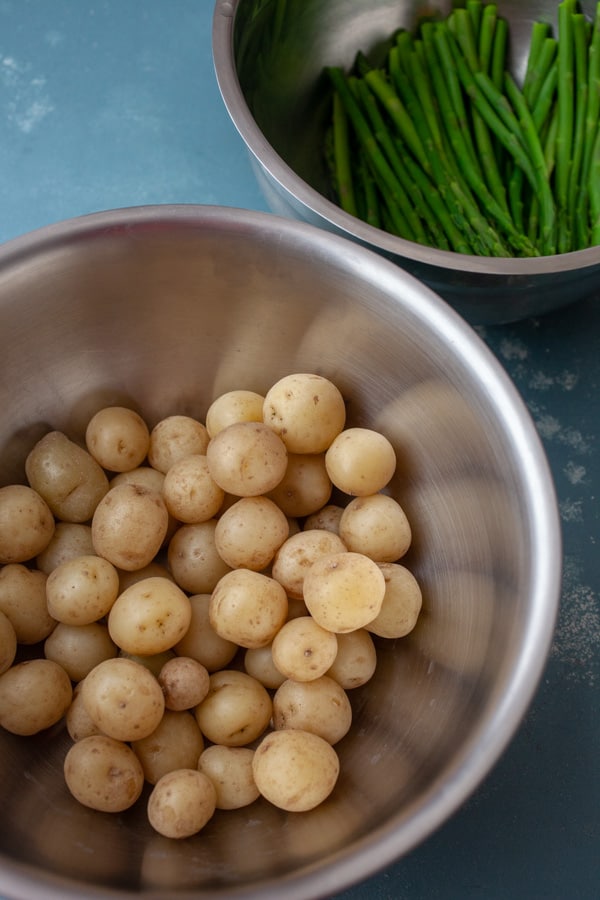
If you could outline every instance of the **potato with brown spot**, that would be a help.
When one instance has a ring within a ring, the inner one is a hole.
[[[138,799],[142,792],[144,781],[142,766],[132,749],[125,743],[104,735],[92,735],[79,740],[69,749],[64,762],[64,775],[67,786],[72,795],[83,805],[96,810],[112,813],[120,812],[131,807]]]
[[[262,741],[253,756],[253,773],[256,784],[261,794],[276,807],[291,812],[300,812],[312,809],[324,801],[332,792],[338,779],[340,764],[336,751],[329,743],[317,735],[305,731],[294,729],[269,733]]]
[[[106,558],[118,568],[131,571],[142,568],[153,560],[161,546],[168,528],[168,513],[161,495],[155,491],[136,484],[119,484],[109,490],[97,506],[92,519],[92,539],[95,551],[98,555]]]

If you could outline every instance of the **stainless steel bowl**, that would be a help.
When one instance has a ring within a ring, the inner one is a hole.
[[[327,65],[350,67],[358,50],[377,55],[377,49],[397,27],[413,28],[420,14],[451,10],[451,0],[436,0],[435,4],[397,0],[261,0],[216,0],[213,27],[213,55],[218,83],[229,115],[248,148],[255,174],[269,208],[278,214],[302,220],[342,234],[383,254],[428,284],[473,324],[500,323],[542,314],[598,291],[600,275],[600,246],[570,253],[533,259],[491,259],[432,249],[385,233],[342,211],[328,196],[329,190],[322,147],[330,94],[322,68]],[[509,20],[511,39],[511,68],[519,78],[523,75],[532,21],[540,19],[556,25],[557,3],[546,0],[525,3],[514,0],[503,0],[498,11]],[[595,6],[593,0],[583,0],[580,7],[591,16]]]
[[[101,213],[42,229],[0,247],[0,485],[22,479],[24,457],[35,441],[49,429],[61,429],[81,440],[87,419],[103,404],[132,404],[152,423],[173,411],[202,417],[215,394],[240,386],[261,391],[287,372],[318,371],[335,380],[348,400],[349,422],[382,429],[394,443],[400,464],[392,488],[413,523],[414,543],[405,560],[422,584],[425,608],[416,630],[404,640],[380,643],[377,673],[369,684],[353,693],[354,731],[338,745],[343,773],[332,797],[322,806],[307,814],[287,814],[261,802],[241,811],[219,813],[199,836],[178,843],[157,836],[146,822],[144,804],[118,817],[92,812],[73,801],[63,784],[62,763],[69,741],[61,726],[33,739],[0,733],[0,896],[25,900],[143,896],[149,898],[313,898],[336,892],[366,877],[414,847],[453,813],[492,767],[519,726],[543,670],[554,627],[560,585],[561,549],[555,493],[539,438],[515,387],[474,331],[441,300],[402,269],[351,242],[312,227],[264,213],[205,207],[146,207]]]

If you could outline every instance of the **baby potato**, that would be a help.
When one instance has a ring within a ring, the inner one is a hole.
[[[82,701],[91,719],[103,733],[117,740],[129,742],[141,739],[154,731],[164,714],[164,699],[161,688],[155,676],[147,669],[136,661],[120,657],[100,662],[86,677],[82,683],[81,694]]]
[[[377,493],[389,483],[396,469],[396,455],[391,442],[382,434],[371,429],[355,427],[346,429],[337,435],[325,455],[326,469],[330,479],[337,488],[350,495],[359,496],[366,496]]]
[[[276,689],[286,680],[286,676],[282,674],[273,661],[272,650],[272,644],[257,648],[250,648],[245,651],[244,658],[244,670],[268,689]]]
[[[315,561],[322,556],[344,552],[347,548],[339,536],[332,532],[319,529],[314,529],[307,532],[302,531],[288,538],[277,551],[271,569],[271,574],[284,588],[289,597],[296,599],[302,599],[304,595],[304,579],[307,572]]]
[[[253,756],[253,775],[260,794],[275,806],[286,811],[299,812],[310,810],[322,803],[332,792],[339,776],[340,764],[336,751],[327,741],[312,733],[300,730],[291,729],[269,733],[262,741]]]
[[[207,412],[205,419],[206,428],[211,438],[228,426],[240,422],[262,422],[262,413],[264,399],[263,395],[249,390],[237,389],[222,394],[212,402]]]
[[[72,741],[78,741],[94,734],[101,734],[102,732],[93,721],[89,715],[81,699],[81,694],[82,682],[78,682],[74,687],[72,701],[65,715],[65,722],[68,733]]]
[[[323,508],[308,516],[304,521],[303,530],[307,531],[314,529],[318,529],[330,531],[339,535],[339,523],[344,507],[334,504],[326,504]]]
[[[216,806],[216,790],[209,777],[196,769],[179,769],[163,776],[154,787],[147,804],[147,813],[150,824],[159,833],[168,838],[179,839],[189,837],[199,832],[213,816]]]
[[[419,585],[413,574],[405,567],[397,563],[379,563],[385,579],[386,587],[382,607],[378,616],[366,626],[368,631],[381,637],[394,639],[403,637],[412,631],[416,624],[422,607],[422,593]]]
[[[54,533],[55,523],[52,513],[47,503],[35,489],[25,485],[13,484],[0,488],[0,564],[20,563],[33,559],[47,547]]]
[[[323,628],[309,615],[293,619],[285,623],[274,637],[271,647],[273,661],[277,669],[288,678],[301,682],[311,681],[325,674],[334,662],[337,652],[337,639],[335,634]]]
[[[121,812],[131,807],[139,798],[143,788],[144,778],[141,764],[132,749],[125,743],[104,735],[92,735],[75,742],[67,753],[64,762],[64,776],[68,789],[75,799],[84,806],[104,812],[114,813]]]
[[[195,659],[183,656],[175,656],[165,663],[158,676],[158,680],[163,692],[166,709],[175,711],[188,710],[198,705],[204,699],[208,692],[210,683],[208,669]]]
[[[0,725],[11,733],[24,736],[36,734],[57,723],[67,711],[72,699],[72,687],[70,679],[62,667],[53,661],[39,658],[18,663],[7,669],[0,677]]]
[[[15,630],[9,618],[4,612],[0,611],[0,675],[12,665],[16,655],[17,647],[17,639]]]
[[[85,440],[88,451],[104,469],[114,472],[127,472],[139,466],[145,460],[149,446],[149,428],[140,415],[132,409],[119,406],[102,408],[88,422],[85,435]]]
[[[175,711],[167,709],[157,727],[150,735],[132,742],[131,746],[142,765],[145,780],[154,786],[166,773],[183,768],[196,768],[204,745],[203,738],[195,718],[189,711]]]
[[[269,565],[278,549],[289,535],[289,524],[285,515],[274,502],[266,497],[242,497],[219,517],[215,531],[215,542],[218,553],[231,568],[243,568],[255,571],[261,571]]]
[[[191,609],[188,597],[174,582],[167,578],[157,577],[150,577],[131,585],[117,597],[108,615],[108,628],[111,637],[118,647],[132,654],[150,655],[160,653],[172,648],[186,633],[191,620]]]
[[[368,629],[359,629],[354,631],[337,635],[337,655],[332,665],[325,674],[336,681],[345,690],[356,688],[368,682],[374,674],[377,663],[377,654],[375,645]]]
[[[46,590],[48,611],[53,618],[68,625],[78,626],[96,622],[107,614],[116,600],[119,589],[119,576],[117,570],[107,559],[94,555],[86,555],[63,562],[49,574],[46,583]]]
[[[271,642],[286,619],[288,605],[287,596],[283,587],[274,579],[266,575],[246,569],[235,569],[222,577],[212,593],[209,609],[211,625],[220,636],[245,648],[263,646]]]
[[[142,568],[153,560],[161,546],[167,530],[168,522],[168,513],[161,495],[155,491],[136,484],[121,484],[110,489],[97,506],[92,519],[92,537],[95,553],[106,558],[118,568],[126,570],[134,570]]]
[[[63,668],[73,682],[81,682],[95,666],[106,659],[114,658],[118,654],[118,649],[110,637],[106,626],[97,622],[80,625],[65,624],[60,621],[44,643],[44,657],[53,660]]]
[[[64,522],[56,522],[54,533],[48,545],[36,558],[36,567],[47,575],[60,564],[76,557],[93,555],[94,551],[91,533],[91,528],[88,524]]]
[[[406,515],[398,502],[393,498],[384,494],[374,494],[369,496],[355,498],[346,507],[340,521],[340,536],[349,550],[366,555],[377,562],[393,562],[404,556],[411,544],[412,536],[410,525]]]
[[[175,581],[182,589],[191,594],[200,594],[209,593],[213,591],[221,577],[232,569],[222,558],[218,552],[215,539],[217,520],[211,519],[205,522],[181,526],[173,535],[168,545],[167,555],[169,568]]]
[[[92,518],[95,508],[108,490],[108,477],[102,468],[89,452],[71,440],[61,432],[55,431],[49,433],[37,443],[27,457],[25,466],[28,482],[45,500],[55,517],[63,521],[75,523],[84,523]]]
[[[165,664],[174,658],[175,654],[173,650],[169,649],[160,653],[152,654],[137,654],[129,653],[123,649],[119,649],[118,654],[119,657],[129,659],[141,665],[154,675],[158,679],[160,672]]]
[[[175,652],[181,657],[189,657],[201,663],[210,673],[226,667],[236,654],[238,647],[236,643],[223,638],[215,631],[210,622],[210,608],[211,594],[192,594],[189,599],[192,614],[189,628],[185,635],[174,647]]]
[[[119,595],[129,587],[149,577],[161,577],[174,581],[174,578],[165,565],[156,561],[152,561],[141,569],[129,571],[119,570]]]
[[[216,789],[216,808],[225,810],[242,808],[251,804],[260,796],[254,780],[252,765],[254,753],[252,749],[244,747],[231,747],[220,745],[211,745],[202,752],[198,761],[198,769],[209,777]]]
[[[301,729],[318,735],[332,745],[340,741],[348,732],[352,723],[352,708],[347,694],[338,682],[328,676],[324,675],[319,678],[308,682],[300,682],[290,679],[286,680],[277,690],[273,698],[273,726],[275,730],[294,729]]]
[[[210,474],[206,455],[195,454],[181,458],[173,464],[164,477],[163,496],[169,513],[180,522],[192,524],[205,521],[214,517],[219,510],[224,500],[224,491],[214,480]]]
[[[307,453],[314,454],[326,451],[336,436],[344,427],[346,416],[344,400],[337,386],[325,377],[315,374],[298,373],[284,376],[266,392],[263,408],[263,421],[280,435],[290,453]]]
[[[303,517],[309,515],[322,508],[329,501],[333,487],[325,466],[325,454],[294,454],[288,453],[288,461],[284,476],[275,488],[269,492],[269,496],[288,517]]]
[[[108,484],[110,488],[123,484],[137,484],[161,493],[164,485],[165,474],[158,470],[148,465],[140,465],[128,471],[118,473],[113,476]]]
[[[261,735],[268,726],[272,712],[272,702],[269,693],[258,681],[247,674],[237,670],[222,670],[210,675],[210,685],[208,694],[195,710],[195,716],[201,731],[206,738],[213,743],[232,747],[248,745]]]
[[[318,558],[309,569],[304,580],[304,598],[308,611],[323,628],[336,633],[348,632],[364,627],[377,616],[381,608],[385,591],[385,579],[378,565],[365,555],[349,551],[329,555]]]
[[[18,644],[33,645],[45,639],[52,631],[56,625],[56,621],[50,614],[47,607],[46,590],[47,576],[38,570],[29,568],[22,564],[15,563],[0,567],[0,609],[9,619],[15,631]]]
[[[192,417],[184,415],[170,415],[157,423],[151,430],[148,454],[148,461],[153,468],[163,473],[167,472],[175,462],[184,457],[194,454],[205,454],[209,440],[209,435],[205,425]]]
[[[260,422],[237,422],[220,431],[210,440],[206,453],[210,472],[215,481],[228,493],[241,497],[263,495],[274,489],[284,476],[287,464],[287,451],[284,442],[271,428]]]

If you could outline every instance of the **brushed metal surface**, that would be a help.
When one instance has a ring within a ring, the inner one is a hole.
[[[216,0],[213,22],[213,56],[218,83],[225,105],[252,158],[254,172],[269,208],[280,215],[300,219],[341,234],[378,251],[427,283],[474,325],[507,322],[545,313],[597,292],[600,275],[600,246],[566,254],[530,259],[490,259],[433,249],[385,233],[342,211],[331,199],[323,152],[323,137],[329,113],[330,89],[322,69],[327,65],[350,67],[358,50],[363,50],[375,61],[381,57],[390,34],[399,27],[413,28],[421,14],[447,13],[453,5],[447,0],[399,2],[392,0],[292,0],[284,4],[275,0]],[[556,26],[557,3],[538,1],[525,3],[505,0],[498,11],[510,22],[510,67],[519,80],[523,76],[532,23],[540,20]],[[581,9],[591,17],[595,8],[594,0],[582,0]]]
[[[220,812],[199,836],[178,843],[152,833],[142,805],[117,817],[89,811],[70,797],[62,780],[62,761],[70,740],[61,726],[31,740],[0,733],[0,800],[5,822],[0,832],[0,896],[36,900],[71,897],[177,897],[312,898],[335,892],[369,875],[414,847],[455,811],[495,763],[516,730],[539,682],[551,641],[560,589],[561,543],[554,489],[542,446],[522,400],[497,361],[470,327],[442,301],[401,269],[353,243],[309,226],[263,213],[213,207],[163,206],[99,213],[46,228],[0,246],[0,485],[22,478],[24,457],[37,438],[52,428],[82,439],[87,419],[104,404],[134,405],[151,425],[168,412],[203,416],[215,395],[238,386],[263,391],[286,372],[314,370],[334,379],[348,400],[348,423],[377,427],[392,439],[400,462],[391,488],[411,519],[415,541],[405,560],[422,584],[425,611],[410,638],[379,644],[379,666],[370,684],[353,692],[354,729],[339,745],[343,773],[334,793],[323,806],[307,814],[287,814],[261,802],[239,812]]]

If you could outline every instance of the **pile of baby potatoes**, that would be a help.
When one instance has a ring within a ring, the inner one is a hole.
[[[385,490],[397,468],[394,448],[384,435],[368,428],[346,427],[345,400],[336,385],[322,375],[301,373],[283,376],[264,395],[243,389],[226,392],[212,402],[203,421],[173,413],[150,428],[135,410],[119,406],[100,409],[87,424],[84,447],[58,431],[48,433],[32,448],[25,462],[27,483],[0,487],[0,726],[16,735],[34,736],[64,720],[72,743],[63,762],[66,785],[74,798],[91,809],[118,813],[136,804],[148,782],[147,814],[153,829],[168,838],[184,838],[200,832],[217,810],[245,807],[261,796],[283,810],[299,812],[314,808],[333,792],[341,768],[335,746],[351,729],[352,709],[348,692],[368,682],[377,667],[375,637],[395,639],[412,631],[422,606],[421,590],[413,574],[399,562],[411,544],[411,527],[402,508]]]

